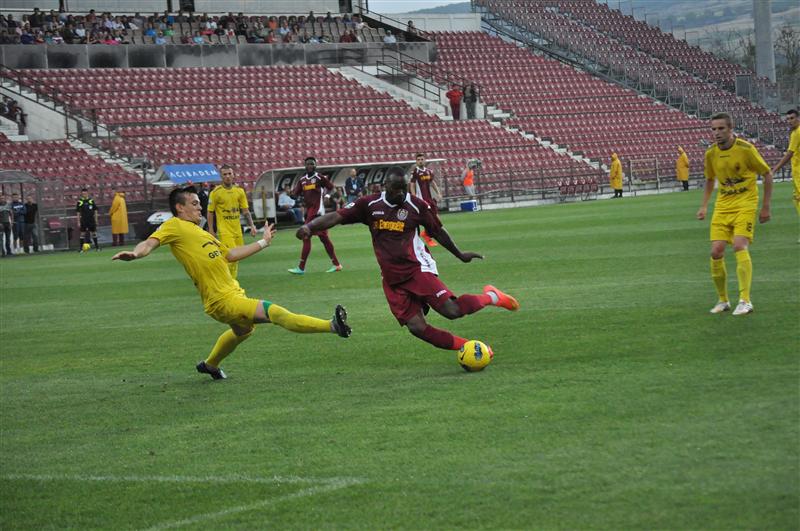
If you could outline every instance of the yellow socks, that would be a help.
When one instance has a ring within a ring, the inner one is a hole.
[[[224,358],[234,351],[238,345],[252,335],[252,331],[244,336],[237,336],[229,329],[220,335],[210,354],[206,360],[206,364],[214,367],[218,367]]]
[[[737,263],[737,275],[740,294],[739,299],[750,303],[750,292],[752,280],[752,262],[748,250],[744,249],[736,252],[735,255]]]
[[[727,274],[724,257],[717,260],[712,258],[710,262],[711,274],[719,299],[717,300],[724,302],[728,302],[727,287]]]
[[[267,311],[270,321],[275,324],[293,332],[300,333],[332,333],[330,321],[300,314],[295,314],[282,307],[275,304],[271,304]]]

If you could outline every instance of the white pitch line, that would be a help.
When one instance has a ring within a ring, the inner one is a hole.
[[[244,483],[269,484],[291,484],[306,483],[327,485],[328,484],[352,484],[363,483],[361,479],[344,477],[318,478],[291,476],[258,477],[242,476],[182,476],[178,475],[168,476],[126,476],[104,475],[56,475],[50,474],[46,475],[32,474],[7,474],[0,476],[3,480],[63,481],[94,482],[110,482],[114,483],[129,482],[174,483]]]
[[[201,514],[190,518],[169,522],[160,523],[147,529],[146,531],[155,531],[191,525],[210,520],[221,518],[230,515],[259,509],[285,501],[311,496],[322,493],[336,490],[361,483],[359,480],[348,480],[344,481],[339,481],[325,485],[319,485],[300,490],[290,494],[264,500],[254,503],[235,507],[212,513]]]

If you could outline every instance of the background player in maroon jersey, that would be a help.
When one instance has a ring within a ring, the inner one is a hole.
[[[416,153],[416,164],[411,174],[410,189],[412,194],[425,200],[432,208],[434,214],[438,217],[438,209],[437,198],[441,197],[441,193],[435,180],[433,171],[426,166],[426,161],[424,153]],[[438,245],[423,229],[420,234],[426,244],[430,247]]]
[[[314,233],[341,224],[362,223],[370,227],[375,255],[382,272],[384,291],[391,310],[401,325],[407,327],[412,334],[442,349],[457,350],[468,340],[428,325],[424,316],[430,307],[448,319],[456,319],[491,305],[499,306],[512,311],[518,310],[519,304],[515,299],[490,285],[485,286],[481,295],[466,294],[456,297],[439,278],[435,260],[428,252],[417,233],[418,227],[423,226],[449,251],[464,263],[483,256],[477,253],[460,251],[428,203],[409,194],[404,175],[399,171],[394,171],[387,178],[385,192],[363,197],[341,209],[318,218],[298,229],[296,237],[306,240]]]
[[[325,176],[316,172],[316,159],[308,156],[305,160],[306,173],[300,178],[292,191],[291,195],[295,197],[302,193],[306,212],[305,223],[309,223],[316,217],[325,213],[323,201],[323,194],[327,191],[333,190],[334,186],[330,180]],[[342,267],[336,256],[333,244],[328,235],[327,230],[318,230],[311,234],[319,237],[333,264],[326,272],[330,273],[341,271]],[[287,270],[291,273],[300,275],[304,274],[307,260],[311,249],[311,237],[304,239],[301,253],[301,257],[298,267]]]

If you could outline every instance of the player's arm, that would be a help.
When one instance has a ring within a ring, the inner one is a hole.
[[[254,224],[251,213],[250,213],[249,209],[244,209],[244,215],[248,223],[249,228],[252,236],[255,237],[257,236],[258,232]]]
[[[777,164],[771,170],[772,174],[776,174],[784,165],[792,159],[794,153],[791,149],[787,149],[787,150],[783,156]],[[765,191],[766,193],[766,188]]]
[[[437,231],[433,232],[426,226],[429,235],[434,238],[446,249],[463,262],[467,263],[476,258],[483,259],[483,255],[472,252],[464,252],[460,251],[445,228],[440,226]]]
[[[207,220],[208,228],[208,232],[214,237],[216,237],[215,222],[215,215],[214,211],[208,210],[207,215],[208,213]]]
[[[762,175],[764,192],[762,206],[759,216],[759,223],[765,223],[769,221],[771,217],[770,207],[773,184],[773,172],[769,171]]]
[[[276,232],[275,224],[270,224],[265,227],[264,233],[262,238],[254,242],[230,249],[225,257],[228,262],[236,262],[244,259],[264,249],[270,245],[272,239]]]
[[[442,195],[436,181],[432,179],[431,182],[431,188],[433,193],[433,197],[437,199],[437,200],[441,200],[443,196]]]
[[[116,254],[112,257],[112,260],[116,260],[131,261],[148,256],[151,252],[160,246],[160,241],[157,239],[152,237],[137,244],[133,251],[123,251]]]
[[[296,237],[299,239],[306,239],[310,237],[313,232],[326,230],[342,223],[343,217],[337,212],[335,211],[316,218],[307,224],[302,225],[296,232]]]
[[[705,219],[707,211],[707,206],[714,188],[715,182],[713,179],[706,179],[704,189],[703,197],[702,201],[701,206],[697,212],[696,216],[699,221]]]

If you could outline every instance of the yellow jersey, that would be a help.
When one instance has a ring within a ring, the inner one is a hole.
[[[248,202],[244,190],[234,184],[229,190],[222,186],[216,187],[211,193],[209,197],[208,211],[215,213],[215,228],[217,235],[221,238],[227,235],[232,235],[236,237],[242,237],[242,231],[240,221],[240,213],[249,208]]]
[[[792,151],[793,155],[791,161],[792,176],[795,182],[800,182],[800,126],[793,129],[790,135],[790,138],[788,150]]]
[[[244,291],[231,275],[226,258],[229,248],[194,223],[173,217],[161,225],[150,237],[159,240],[161,245],[169,245],[172,253],[183,266],[199,292],[207,312],[215,302],[232,295],[243,295]]]
[[[706,150],[704,164],[705,176],[708,181],[716,179],[719,185],[714,212],[737,212],[745,210],[757,210],[758,203],[757,175],[763,175],[771,170],[753,145],[737,137],[732,146],[726,150],[722,150],[716,143]]]

